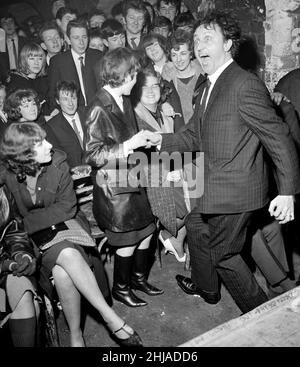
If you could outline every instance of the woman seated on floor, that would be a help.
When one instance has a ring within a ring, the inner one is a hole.
[[[36,268],[36,257],[33,245],[23,227],[22,221],[19,215],[13,198],[7,187],[0,182],[0,287],[0,329],[8,321],[9,330],[11,335],[11,339],[14,347],[32,347],[37,346],[38,342],[37,337],[39,310],[39,306],[34,275]]]
[[[36,123],[22,122],[24,123],[12,123],[6,130],[0,146],[1,157],[7,167],[5,174],[5,183],[10,187],[24,222],[25,228],[39,247],[42,254],[41,259],[40,280],[41,286],[49,292],[49,278],[53,275],[55,286],[70,332],[71,346],[81,347],[85,345],[80,323],[81,315],[81,294],[97,310],[104,320],[108,328],[118,343],[123,346],[141,346],[141,341],[136,332],[121,319],[107,303],[98,285],[95,277],[90,267],[90,259],[82,246],[95,247],[95,243],[88,233],[88,229],[83,218],[77,210],[77,203],[72,180],[66,160],[66,155],[62,151],[56,150],[52,151],[52,146],[46,139],[46,132]],[[103,280],[102,289],[108,288],[104,282],[105,276],[103,270]]]

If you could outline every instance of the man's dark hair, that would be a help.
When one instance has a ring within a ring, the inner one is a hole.
[[[88,33],[88,26],[86,22],[86,21],[78,19],[80,20],[78,20],[77,19],[69,21],[67,26],[66,33],[69,38],[70,38],[71,29],[74,28],[82,28],[86,29],[87,35]]]
[[[180,10],[181,4],[181,0],[158,0],[157,3],[157,8],[159,11],[162,2],[164,2],[166,4],[170,4],[175,6],[177,11],[177,14]]]
[[[78,14],[77,10],[72,8],[66,7],[62,7],[60,8],[59,8],[56,14],[56,19],[62,20],[63,16],[65,16],[67,14],[75,14],[77,18]]]
[[[240,41],[241,37],[241,31],[240,27],[238,23],[230,14],[223,11],[221,12],[213,10],[206,14],[203,18],[198,20],[195,24],[194,31],[200,26],[202,25],[206,28],[210,29],[211,27],[215,27],[215,24],[219,26],[225,40],[232,40],[232,46],[230,51],[233,58],[235,57],[238,51]]]
[[[112,37],[119,34],[125,34],[125,31],[123,26],[120,22],[115,19],[108,19],[104,21],[101,27],[101,31],[103,38],[107,40],[110,37]]]
[[[123,1],[120,1],[114,5],[111,9],[111,13],[110,13],[113,18],[119,15],[123,15]]]
[[[123,3],[123,15],[125,18],[127,14],[129,9],[133,9],[137,11],[142,12],[144,15],[145,17],[148,12],[147,9],[141,0],[125,0]]]
[[[180,47],[182,45],[187,44],[188,48],[189,51],[193,52],[193,39],[191,33],[187,31],[181,29],[177,29],[168,39],[168,48],[169,52],[173,49],[177,51]]]
[[[52,30],[54,29],[58,31],[60,37],[63,38],[63,36],[62,32],[54,20],[50,20],[52,21],[48,21],[44,22],[42,26],[39,31],[39,39],[42,43],[43,41],[43,34],[45,31]]]
[[[151,29],[152,30],[154,30],[154,28],[167,27],[168,27],[169,32],[172,32],[173,28],[172,23],[169,19],[164,16],[156,16],[152,24]]]
[[[174,30],[175,30],[180,27],[184,27],[188,26],[192,28],[193,28],[195,21],[195,19],[191,12],[185,12],[177,15],[174,20],[174,24],[173,26]]]
[[[63,80],[65,81],[60,81],[56,84],[55,93],[55,99],[58,100],[59,100],[59,96],[60,92],[66,92],[72,94],[76,94],[77,98],[79,94],[79,89],[77,85],[74,81],[67,81]]]
[[[0,22],[3,19],[13,19],[16,25],[16,20],[12,13],[11,13],[7,11],[3,12],[1,12],[0,15]]]

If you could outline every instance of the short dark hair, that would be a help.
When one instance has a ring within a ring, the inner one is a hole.
[[[103,57],[101,61],[100,70],[100,81],[102,85],[108,85],[113,88],[119,87],[124,84],[125,78],[129,75],[133,76],[135,72],[138,71],[140,66],[138,60],[135,55],[135,53],[127,48],[123,47],[119,47],[115,49],[107,52]]]
[[[238,23],[229,13],[224,11],[221,12],[214,10],[208,12],[205,16],[197,21],[194,26],[194,32],[199,26],[203,25],[206,28],[210,28],[216,25],[220,27],[222,33],[225,40],[232,40],[231,54],[234,58],[238,51],[239,46],[241,38],[241,29]]]
[[[26,179],[26,175],[34,176],[40,168],[40,164],[36,162],[34,148],[35,144],[44,140],[46,136],[46,132],[36,123],[32,122],[24,122],[20,123],[13,123],[9,125],[4,132],[0,146],[0,155],[2,159],[11,171],[16,174],[18,182],[22,182]]]
[[[177,14],[180,10],[181,2],[181,0],[158,0],[157,3],[157,9],[159,10],[160,7],[162,2],[164,2],[166,4],[170,4],[176,6]]]
[[[18,89],[9,94],[5,101],[4,108],[4,110],[7,114],[9,120],[14,121],[16,122],[20,120],[22,116],[20,111],[20,107],[22,103],[22,101],[26,100],[29,101],[33,100],[36,102],[38,109],[38,114],[40,110],[39,100],[38,95],[36,91],[32,89]]]
[[[94,16],[103,16],[106,20],[106,16],[103,10],[99,9],[95,9],[91,10],[88,14],[88,21],[90,21],[90,19]]]
[[[140,43],[139,48],[143,49],[144,53],[146,49],[146,48],[156,42],[159,44],[165,53],[168,58],[168,53],[167,40],[165,37],[157,33],[151,32],[150,33],[144,36],[143,37]]]
[[[67,92],[72,94],[76,94],[77,98],[78,98],[79,93],[79,89],[75,81],[66,81],[65,80],[58,82],[56,85],[55,91],[55,95],[54,95],[56,100],[59,100],[59,96],[60,92]]]
[[[59,34],[60,37],[63,38],[63,36],[62,32],[54,20],[50,20],[52,21],[48,21],[44,22],[42,26],[39,31],[39,39],[42,43],[43,41],[43,34],[45,31],[52,30],[57,30]]]
[[[111,9],[111,16],[114,17],[118,15],[123,15],[123,1],[120,1],[114,5]]]
[[[190,12],[183,12],[185,13],[180,13],[175,17],[174,22],[173,28],[175,30],[180,27],[189,26],[192,28],[193,28],[195,21],[195,19],[192,13]]]
[[[145,17],[148,12],[147,9],[141,0],[125,0],[123,3],[123,15],[125,18],[127,14],[129,9],[133,9],[137,11],[142,12],[144,15]]]
[[[7,11],[3,12],[1,12],[0,15],[0,23],[2,19],[13,19],[16,25],[16,20],[13,14]]]
[[[115,19],[108,19],[104,21],[101,27],[101,32],[103,36],[106,40],[110,37],[112,37],[119,34],[125,34],[125,30],[123,26],[120,22]]]
[[[151,29],[154,30],[154,28],[167,27],[168,27],[169,32],[172,32],[173,28],[172,23],[167,17],[163,16],[156,16],[152,24]]]
[[[173,49],[178,50],[181,44],[182,45],[187,44],[189,51],[193,51],[193,38],[191,34],[187,31],[180,29],[176,29],[178,30],[174,31],[168,40],[168,48],[169,52]]]
[[[78,14],[78,13],[76,9],[68,7],[63,7],[59,8],[56,14],[55,20],[56,19],[62,20],[63,16],[65,16],[67,14],[72,14],[76,15],[77,18]]]
[[[74,28],[82,28],[86,29],[87,35],[89,31],[87,23],[84,20],[76,19],[74,20],[69,21],[67,26],[66,33],[69,38],[70,38],[71,29]]]

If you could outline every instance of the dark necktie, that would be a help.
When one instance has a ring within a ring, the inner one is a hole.
[[[82,78],[83,82],[84,92],[85,97],[87,96],[86,77],[86,69],[83,61],[84,57],[82,56],[79,57],[80,62]],[[87,101],[85,101],[86,103],[87,105]]]
[[[18,66],[18,54],[16,48],[15,42],[13,38],[10,40],[12,41],[12,45],[13,51],[15,61],[16,69]]]
[[[80,134],[78,127],[77,127],[75,119],[72,119],[72,125],[73,129],[76,134],[82,149],[83,149],[83,142],[81,137]]]
[[[200,125],[202,128],[202,118],[204,114],[206,107],[208,95],[209,90],[211,83],[208,77],[205,83],[205,87],[203,91],[202,96],[200,103],[199,112],[198,116],[200,117],[201,121]]]
[[[137,37],[132,37],[130,41],[131,43],[131,47],[134,49],[138,48],[137,47],[137,45],[135,41]]]

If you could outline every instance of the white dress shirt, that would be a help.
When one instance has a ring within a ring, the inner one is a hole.
[[[212,90],[217,80],[222,73],[234,60],[231,57],[230,60],[229,60],[217,69],[213,74],[209,75],[208,74],[208,78],[211,83],[208,93],[206,103],[205,110],[207,105],[207,104],[209,100]]]
[[[79,114],[76,112],[74,116],[72,116],[68,115],[63,112],[62,113],[63,115],[66,119],[72,128],[73,130],[73,125],[72,120],[75,119],[75,123],[79,132],[79,134],[83,142],[83,136],[84,138],[82,126],[80,121]]]
[[[18,37],[16,36],[13,37],[11,38],[7,38],[6,42],[7,46],[7,49],[9,58],[10,70],[16,70],[17,68],[17,60],[15,60],[15,55],[14,55],[12,39],[13,38],[14,39],[14,43],[16,48],[17,55],[18,53]]]

